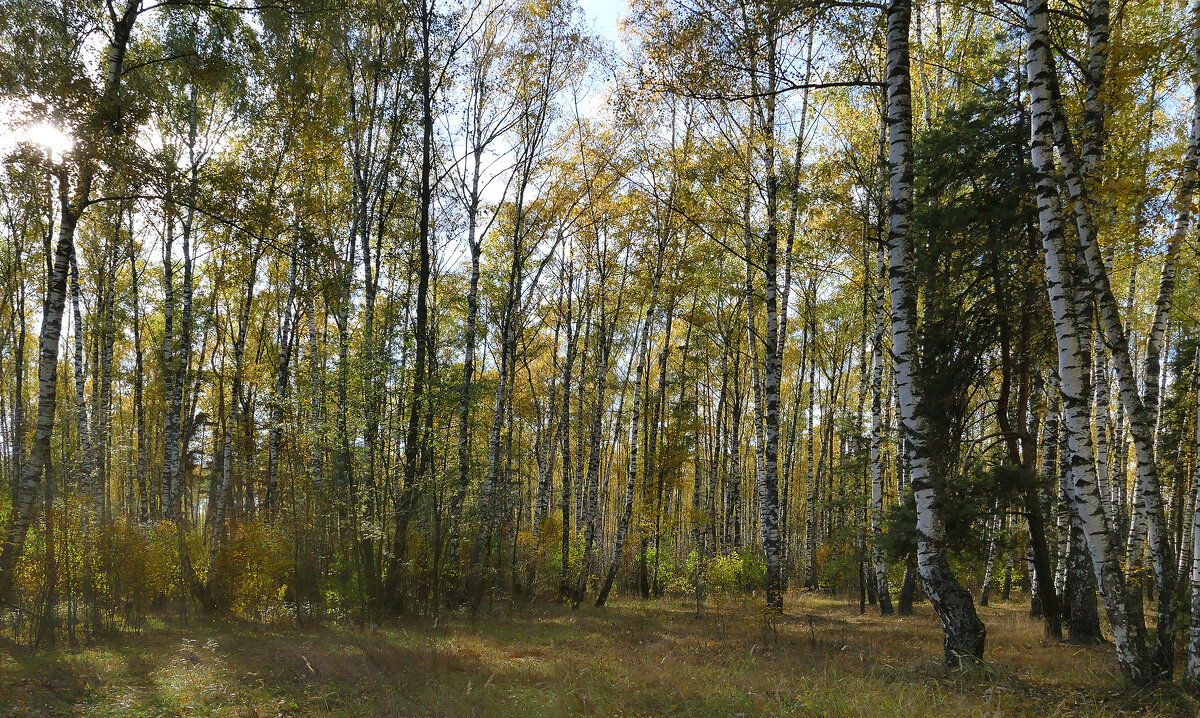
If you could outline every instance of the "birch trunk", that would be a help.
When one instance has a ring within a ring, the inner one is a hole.
[[[585,489],[583,522],[584,526],[584,544],[579,575],[573,594],[573,603],[576,607],[582,601],[591,572],[594,546],[598,529],[599,501],[599,483],[601,442],[609,357],[610,353],[610,335],[605,326],[609,320],[601,310],[597,341],[595,366],[596,376],[596,391],[590,429],[588,462],[584,485]]]
[[[881,544],[882,536],[881,522],[883,507],[883,493],[884,471],[882,445],[882,415],[883,343],[887,314],[885,295],[885,254],[881,246],[878,257],[876,274],[878,285],[875,307],[875,325],[872,337],[871,427],[870,446],[870,467],[871,483],[870,506],[870,527],[872,542],[872,563],[880,613],[884,616],[892,615],[894,611],[891,602],[887,576],[887,569]]]
[[[1092,156],[1077,157],[1057,89],[1057,80],[1052,59],[1047,48],[1045,58],[1055,141],[1061,157],[1082,250],[1096,295],[1107,345],[1117,372],[1119,393],[1135,449],[1137,499],[1143,503],[1146,538],[1155,572],[1159,596],[1157,637],[1154,653],[1154,665],[1165,676],[1173,671],[1173,641],[1174,609],[1175,560],[1166,524],[1155,450],[1155,432],[1161,340],[1173,300],[1176,254],[1190,226],[1191,201],[1196,181],[1196,161],[1200,153],[1200,110],[1193,115],[1176,202],[1176,218],[1166,247],[1154,317],[1147,340],[1145,364],[1146,388],[1144,396],[1139,392],[1128,340],[1100,250],[1085,174]],[[1200,42],[1193,38],[1193,68],[1200,68]]]
[[[139,502],[138,511],[139,520],[144,524],[149,521],[151,514],[151,496],[148,483],[148,453],[144,400],[144,361],[141,337],[140,273],[138,269],[132,231],[131,230],[128,251],[128,258],[130,266],[132,303],[132,318],[134,345],[134,408],[136,425],[137,453],[136,478]]]
[[[917,563],[924,590],[943,623],[945,663],[950,667],[982,658],[987,632],[977,615],[972,597],[955,579],[944,551],[944,530],[940,513],[938,478],[934,475],[933,450],[927,435],[921,389],[915,382],[917,302],[911,274],[914,261],[910,232],[913,204],[912,120],[909,63],[909,31],[912,0],[889,0],[885,8],[887,24],[886,78],[887,82],[889,195],[888,224],[889,271],[892,312],[893,361],[902,419],[908,444],[910,479],[917,510]]]
[[[480,196],[480,167],[484,148],[476,133],[476,147],[473,153],[473,171],[467,211],[468,227],[467,240],[471,256],[471,269],[467,297],[467,312],[464,334],[464,358],[458,410],[457,465],[458,482],[449,510],[451,525],[448,551],[454,566],[459,566],[458,548],[462,521],[461,511],[470,481],[470,403],[474,373],[476,338],[479,308],[479,291],[481,243],[476,237]],[[482,81],[476,93],[483,93]]]
[[[57,365],[70,259],[74,250],[74,234],[78,220],[87,207],[98,162],[90,153],[98,146],[81,137],[74,145],[78,178],[72,193],[66,169],[58,172],[61,218],[49,273],[48,289],[42,317],[38,364],[38,395],[34,441],[21,469],[14,491],[15,496],[0,552],[0,600],[6,600],[10,595],[14,579],[13,572],[22,553],[45,469],[49,463],[57,397]],[[119,108],[119,93],[128,43],[139,12],[140,0],[127,0],[112,8],[113,27],[104,55],[104,74],[103,89],[90,117],[80,125],[85,128],[108,128],[113,125],[103,119]],[[95,137],[98,143],[105,138]]]
[[[425,449],[420,422],[426,412],[426,385],[431,374],[430,334],[428,324],[428,299],[431,269],[431,220],[433,208],[433,162],[434,88],[431,45],[434,19],[434,0],[422,0],[418,9],[420,45],[419,73],[420,77],[421,127],[422,132],[418,186],[417,287],[415,325],[413,329],[415,341],[413,380],[405,438],[403,485],[395,507],[395,535],[386,588],[387,598],[399,610],[404,609],[401,597],[401,564],[406,559],[409,523],[416,510],[421,490],[423,457]]]
[[[648,336],[652,313],[653,304],[649,304],[646,310],[644,319],[639,330],[637,344],[637,360],[629,434],[628,452],[626,468],[626,481],[622,511],[618,517],[616,534],[612,558],[595,603],[596,608],[604,606],[619,568],[633,507],[638,463],[638,430],[642,399],[643,379],[648,351]]]
[[[808,466],[806,486],[805,531],[805,588],[812,590],[817,588],[817,571],[815,558],[817,538],[817,518],[816,513],[817,495],[817,470],[818,460],[816,451],[815,396],[816,375],[815,360],[810,364],[808,386],[808,402],[806,424],[808,435]],[[815,336],[815,319],[809,332]]]
[[[116,244],[119,240],[120,215],[118,215],[112,246],[106,249],[104,278],[102,282],[103,292],[101,319],[102,323],[100,346],[99,388],[94,419],[95,480],[97,484],[97,510],[103,517],[108,488],[108,463],[110,443],[111,425],[113,359],[116,334],[115,315],[115,282],[118,259]],[[133,504],[129,501],[126,510]]]
[[[4,544],[0,549],[0,600],[6,600],[11,592],[16,564],[23,550],[26,536],[33,517],[44,470],[49,462],[57,395],[57,374],[59,343],[66,295],[70,261],[73,250],[74,229],[77,219],[68,203],[64,201],[47,294],[43,310],[42,328],[39,343],[38,396],[34,439],[29,454],[21,468]]]
[[[603,583],[595,603],[595,607],[602,607],[606,602],[620,564],[632,511],[638,467],[638,428],[640,422],[643,388],[649,351],[649,335],[653,325],[653,317],[656,309],[663,271],[663,259],[668,233],[664,231],[660,237],[657,248],[654,279],[649,300],[640,325],[636,346],[637,360],[629,434],[628,457],[626,468],[626,484],[623,508],[618,520],[613,556]],[[648,471],[643,481],[649,481]]]
[[[560,557],[562,566],[562,573],[559,590],[559,600],[566,601],[569,595],[571,528],[571,503],[573,494],[572,479],[572,466],[570,446],[570,426],[571,380],[577,340],[581,327],[577,326],[572,333],[572,297],[571,286],[566,288],[567,309],[566,321],[568,328],[567,344],[563,372],[563,392],[560,422],[562,449],[562,491],[560,499],[561,535]]]
[[[229,407],[223,432],[222,462],[214,494],[209,499],[211,526],[208,560],[208,575],[204,592],[208,610],[216,609],[221,599],[222,582],[220,558],[226,535],[226,517],[229,512],[229,502],[235,463],[238,459],[232,436],[236,428],[247,421],[243,397],[245,345],[253,299],[253,289],[257,273],[258,252],[256,248],[249,270],[249,275],[244,289],[245,293],[237,320],[234,348],[234,367]]]
[[[174,496],[175,479],[178,469],[180,403],[177,399],[176,386],[183,382],[178,368],[175,331],[175,288],[173,251],[174,243],[174,220],[168,203],[166,210],[163,249],[163,331],[161,347],[161,371],[165,404],[162,432],[162,458],[159,506],[162,517],[172,521],[178,517],[178,504]]]
[[[999,517],[993,516],[989,521],[991,536],[988,543],[988,549],[979,602],[979,606],[988,606],[990,601],[991,584],[994,578],[994,571],[998,552],[999,534]]]
[[[295,332],[295,304],[297,288],[297,261],[296,250],[293,246],[289,259],[288,295],[282,314],[280,331],[278,336],[279,356],[276,368],[274,394],[272,398],[270,426],[268,440],[268,462],[265,510],[269,516],[274,516],[276,508],[279,465],[279,454],[282,435],[284,407],[287,399],[289,384],[289,371],[293,339]]]
[[[1027,44],[1026,68],[1031,105],[1031,159],[1037,183],[1037,205],[1050,303],[1054,320],[1064,419],[1072,460],[1072,473],[1067,485],[1067,498],[1076,506],[1116,644],[1118,660],[1125,675],[1137,685],[1153,681],[1153,673],[1146,651],[1142,626],[1130,619],[1128,594],[1097,485],[1091,433],[1090,398],[1084,393],[1089,368],[1079,361],[1084,352],[1079,340],[1078,311],[1068,279],[1074,260],[1065,247],[1053,153],[1054,110],[1052,100],[1053,66],[1049,58],[1048,21],[1049,14],[1046,0],[1026,0]]]
[[[1192,535],[1190,581],[1190,612],[1188,649],[1182,679],[1185,687],[1193,693],[1200,692],[1200,461],[1197,461],[1192,474],[1192,512],[1188,519],[1191,523]],[[1198,452],[1200,452],[1200,404],[1198,404],[1195,443]],[[1200,381],[1200,350],[1197,354],[1196,372]]]
[[[1103,640],[1098,612],[1096,606],[1096,585],[1095,576],[1091,570],[1090,559],[1084,536],[1082,523],[1077,516],[1073,516],[1070,523],[1066,572],[1066,586],[1062,600],[1063,605],[1068,606],[1068,629],[1070,642],[1074,644],[1087,644],[1099,642]]]
[[[77,436],[80,445],[79,450],[80,479],[79,488],[82,494],[95,502],[96,492],[91,440],[89,429],[88,412],[85,390],[86,372],[84,365],[83,330],[78,268],[76,255],[73,248],[70,258],[70,286],[73,320],[72,328],[74,351],[73,360],[75,403],[75,417]]]

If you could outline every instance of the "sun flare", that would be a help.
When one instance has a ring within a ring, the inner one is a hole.
[[[43,122],[28,126],[23,134],[23,139],[46,148],[54,155],[60,155],[70,149],[72,145],[71,137],[58,128],[48,123]]]

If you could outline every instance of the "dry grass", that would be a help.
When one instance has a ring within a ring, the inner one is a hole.
[[[698,618],[692,605],[680,602],[621,600],[602,610],[548,607],[470,622],[461,618],[372,629],[326,626],[310,629],[212,623],[160,630],[82,649],[38,654],[0,649],[0,716],[411,716],[669,716],[1196,715],[1198,705],[1171,687],[1137,693],[1122,686],[1110,646],[1082,647],[1045,642],[1021,605],[981,608],[989,633],[987,666],[951,675],[940,669],[941,629],[926,604],[906,620],[857,615],[857,606],[816,595],[789,595],[787,616],[767,624],[755,600],[732,600],[708,606]]]

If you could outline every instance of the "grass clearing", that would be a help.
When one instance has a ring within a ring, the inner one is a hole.
[[[80,647],[33,654],[9,644],[0,648],[0,714],[15,716],[728,716],[749,715],[838,716],[1039,716],[1196,715],[1199,705],[1171,686],[1138,692],[1123,686],[1110,645],[1082,647],[1042,640],[1040,624],[1028,620],[1025,605],[1005,604],[979,608],[988,628],[987,666],[949,675],[940,666],[941,628],[927,603],[906,620],[858,614],[857,605],[817,594],[790,594],[786,616],[768,626],[756,599],[730,599],[706,606],[698,618],[693,603],[620,599],[601,609],[548,606],[499,613],[473,622],[464,617],[373,627],[322,625],[311,628],[207,621],[164,628]]]

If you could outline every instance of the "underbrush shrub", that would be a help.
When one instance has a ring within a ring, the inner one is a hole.
[[[677,567],[675,557],[674,542],[670,540],[660,540],[658,547],[654,546],[652,538],[646,551],[646,571],[652,587],[664,592],[668,589],[678,574],[678,570],[686,567]]]
[[[178,541],[174,529],[170,529],[171,541],[164,541],[163,533],[152,527],[143,526],[128,517],[122,516],[101,526],[98,538],[99,548],[96,567],[98,575],[105,579],[97,585],[103,594],[97,598],[104,604],[121,609],[133,624],[138,625],[154,604],[157,598],[177,592],[180,587],[172,585],[177,574]]]
[[[673,574],[665,587],[666,595],[673,597],[691,597],[696,595],[696,580],[705,578],[702,573],[703,567],[699,552],[693,548],[688,554],[679,570]]]
[[[547,592],[557,593],[563,574],[562,559],[561,522],[557,516],[544,522],[544,531],[548,526],[548,531],[542,534],[542,541],[544,545],[542,552],[542,570],[538,580],[540,589]],[[581,565],[583,550],[583,538],[572,532],[568,546],[568,576],[577,577]]]
[[[740,565],[740,570],[737,575],[739,588],[745,592],[761,590],[766,582],[766,560],[761,551],[745,548],[739,551]]]
[[[853,536],[838,535],[834,537],[836,545],[824,544],[817,549],[818,564],[820,568],[818,572],[818,586],[820,590],[832,593],[850,588],[857,590],[861,563],[864,554],[856,546]]]
[[[765,558],[751,548],[738,551],[731,550],[723,551],[704,560],[700,574],[706,590],[719,594],[732,594],[738,592],[747,592],[760,589],[765,584],[766,568]],[[695,587],[693,581],[696,574],[696,564],[700,559],[694,550],[689,556],[684,572],[680,577],[688,591],[694,591]]]
[[[294,574],[294,564],[289,540],[280,529],[259,519],[234,524],[230,529],[229,538],[219,559],[224,569],[221,573],[224,585],[218,588],[226,593],[229,604],[234,611],[257,620],[279,619],[291,615],[285,600],[289,581]]]

